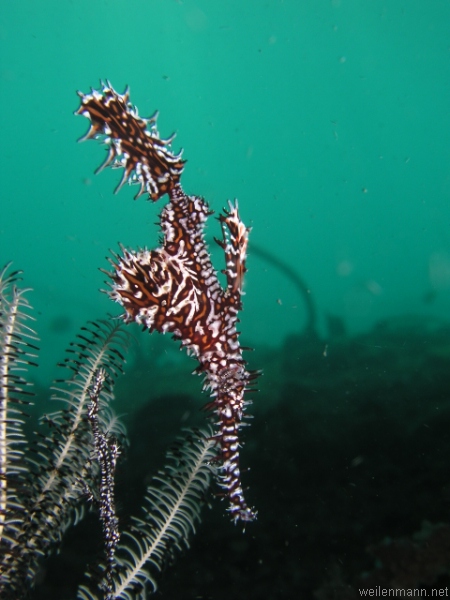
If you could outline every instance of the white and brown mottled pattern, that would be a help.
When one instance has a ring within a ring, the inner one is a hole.
[[[108,83],[101,92],[95,91],[88,95],[80,94],[82,104],[76,113],[90,118],[91,128],[83,139],[101,137],[110,150],[102,168],[110,164],[125,168],[119,188],[127,181],[136,182],[141,186],[137,196],[147,192],[151,200],[157,200],[167,193],[170,200],[161,212],[160,223],[163,235],[162,246],[154,250],[131,251],[124,248],[122,257],[117,256],[113,264],[111,297],[124,307],[126,322],[134,321],[152,331],[171,333],[200,364],[196,371],[205,375],[204,387],[212,394],[208,406],[218,417],[216,438],[221,450],[220,454],[223,466],[221,484],[229,498],[229,510],[234,521],[252,521],[257,515],[246,503],[242,489],[239,465],[239,433],[246,403],[244,394],[258,374],[247,370],[237,332],[238,313],[242,307],[242,288],[249,231],[240,220],[237,203],[229,203],[229,209],[219,216],[222,229],[222,240],[216,240],[224,251],[226,266],[223,272],[226,277],[226,289],[222,288],[212,263],[204,237],[204,225],[211,212],[203,198],[185,195],[180,183],[184,160],[170,152],[167,142],[159,139],[154,118],[147,120],[141,119],[128,100],[128,91],[119,96]],[[150,132],[145,128],[150,123]]]

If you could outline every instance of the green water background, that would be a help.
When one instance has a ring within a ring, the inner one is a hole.
[[[294,0],[183,0],[43,0],[2,1],[0,7],[1,154],[0,169],[0,258],[24,270],[43,348],[39,378],[50,379],[65,347],[85,320],[119,312],[99,289],[104,287],[105,256],[120,243],[132,247],[157,245],[157,216],[162,205],[131,201],[136,189],[126,187],[116,197],[112,193],[121,173],[109,170],[94,178],[93,171],[103,160],[105,150],[97,143],[76,144],[87,128],[87,120],[72,115],[78,104],[77,89],[87,92],[107,77],[119,92],[130,85],[131,99],[144,117],[160,109],[159,128],[164,137],[177,132],[174,148],[183,147],[187,163],[182,181],[186,192],[204,196],[217,213],[230,197],[239,199],[242,218],[252,227],[251,241],[284,261],[304,278],[317,305],[322,333],[326,314],[340,315],[351,333],[366,330],[382,318],[415,314],[447,318],[450,314],[450,3],[446,0]],[[301,330],[307,313],[295,286],[280,272],[250,251],[242,317],[243,342],[250,345],[280,345],[287,334]],[[218,222],[211,220],[207,235],[218,235]],[[216,268],[222,268],[221,255],[215,251]]]

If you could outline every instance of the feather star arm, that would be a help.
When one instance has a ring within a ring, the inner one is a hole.
[[[170,199],[159,215],[163,237],[162,246],[154,250],[132,251],[124,248],[122,257],[116,256],[113,265],[111,298],[123,306],[127,322],[136,322],[152,331],[171,333],[199,363],[197,371],[205,376],[204,387],[211,392],[211,402],[207,405],[218,417],[215,438],[219,447],[222,466],[221,484],[229,500],[229,511],[233,520],[246,522],[256,519],[256,513],[247,505],[242,488],[239,464],[239,434],[247,402],[244,397],[258,373],[247,370],[236,328],[241,302],[242,288],[249,231],[240,220],[237,203],[229,203],[229,210],[219,217],[222,228],[223,239],[217,242],[224,250],[226,265],[224,270],[227,286],[223,289],[211,262],[210,253],[204,238],[204,227],[207,219],[212,213],[203,198],[186,195],[181,186],[180,179],[184,164],[180,154],[173,154],[169,146],[171,140],[160,140],[157,130],[155,117],[143,120],[129,101],[128,90],[121,96],[108,84],[86,96],[80,92],[81,104],[77,112],[91,120],[90,129],[82,140],[101,137],[108,148],[108,155],[100,170],[109,165],[123,168],[124,172],[118,190],[126,181],[140,185],[136,198],[146,192],[154,202],[167,193]]]

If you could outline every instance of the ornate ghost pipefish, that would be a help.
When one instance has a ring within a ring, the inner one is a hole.
[[[123,255],[111,261],[114,268],[110,297],[125,309],[124,321],[137,323],[152,331],[171,334],[200,363],[195,372],[204,375],[204,389],[210,390],[211,400],[207,406],[218,416],[216,439],[219,445],[222,464],[220,484],[228,497],[229,511],[234,522],[255,520],[256,512],[247,505],[242,488],[239,464],[239,430],[243,424],[245,406],[250,402],[243,398],[259,373],[247,369],[237,331],[238,313],[242,307],[242,290],[249,231],[240,219],[237,202],[229,202],[229,209],[219,216],[222,230],[222,240],[215,240],[225,253],[226,267],[222,272],[226,278],[226,289],[222,288],[211,261],[210,253],[204,238],[204,225],[212,212],[203,198],[185,194],[179,181],[186,161],[169,149],[172,139],[160,139],[156,125],[156,116],[143,120],[129,101],[128,89],[120,96],[108,82],[102,89],[86,95],[80,92],[81,104],[76,113],[88,118],[91,123],[89,131],[82,139],[101,138],[110,151],[97,173],[107,166],[124,168],[124,173],[116,192],[127,182],[140,185],[136,198],[146,193],[155,202],[167,193],[169,198],[160,215],[160,225],[163,235],[162,246],[153,250],[144,249],[137,252],[122,248]]]

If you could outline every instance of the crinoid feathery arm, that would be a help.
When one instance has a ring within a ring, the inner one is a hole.
[[[119,547],[119,525],[115,510],[115,468],[120,446],[126,439],[124,427],[110,407],[115,379],[121,373],[129,338],[121,323],[96,321],[83,328],[69,347],[66,359],[61,364],[67,376],[55,381],[53,398],[60,409],[42,417],[38,431],[29,440],[21,426],[30,386],[27,382],[27,369],[37,359],[36,335],[29,327],[31,307],[27,300],[28,290],[19,288],[20,272],[11,272],[7,267],[0,271],[0,467],[0,599],[15,600],[32,596],[31,590],[46,572],[45,561],[59,546],[67,530],[83,517],[85,501],[90,498],[98,506],[103,529],[105,556],[99,566],[89,565],[87,585],[79,588],[78,599],[83,600],[136,600],[155,590],[157,575],[181,548],[186,548],[200,518],[216,469],[214,437],[211,428],[192,431],[171,450],[166,468],[158,473],[147,490],[142,518],[134,519],[132,527],[125,531]]]
[[[35,319],[30,314],[31,308],[26,297],[29,290],[18,288],[17,283],[21,278],[21,271],[9,271],[10,263],[0,271],[0,590],[10,580],[3,563],[16,544],[14,538],[24,521],[24,504],[19,492],[27,484],[26,475],[29,465],[29,459],[25,452],[26,447],[22,427],[25,416],[21,408],[29,403],[28,398],[33,395],[30,390],[31,384],[23,377],[29,365],[35,365],[37,335],[27,324]]]
[[[145,193],[154,202],[166,194],[170,197],[160,214],[160,224],[163,235],[162,247],[137,252],[126,250],[113,263],[111,298],[123,306],[127,322],[134,321],[153,331],[170,332],[199,363],[197,371],[205,376],[205,388],[210,390],[212,399],[208,405],[218,418],[215,438],[220,452],[223,474],[221,484],[229,500],[229,510],[234,521],[252,521],[257,514],[246,504],[241,483],[239,463],[239,432],[247,402],[243,396],[256,377],[256,373],[247,370],[236,326],[241,305],[242,285],[249,232],[240,219],[236,204],[230,203],[229,210],[219,217],[222,226],[223,241],[218,242],[225,252],[227,288],[223,290],[211,261],[210,252],[204,238],[204,225],[211,212],[203,198],[185,194],[180,183],[184,162],[179,154],[172,153],[169,140],[160,140],[155,117],[143,120],[129,101],[129,91],[119,95],[109,83],[86,95],[80,92],[81,104],[76,113],[87,117],[91,123],[89,131],[82,139],[100,138],[108,148],[108,154],[103,166],[123,167],[124,171],[118,190],[126,182],[140,185],[136,198]]]

